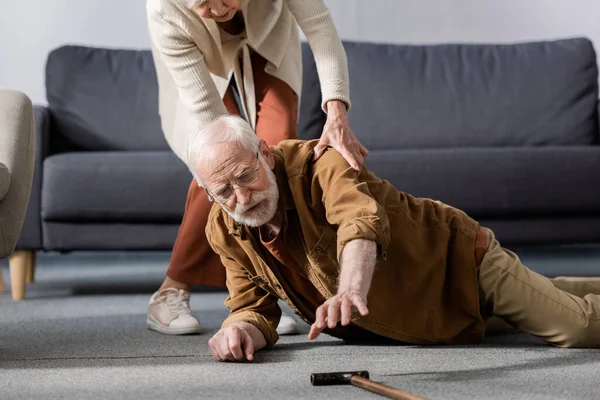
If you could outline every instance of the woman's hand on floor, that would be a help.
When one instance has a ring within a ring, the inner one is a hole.
[[[327,119],[319,143],[314,147],[315,160],[321,157],[327,147],[332,147],[342,155],[353,169],[359,172],[368,154],[368,150],[362,146],[354,134],[350,127],[346,111],[346,104],[338,100],[327,101]]]

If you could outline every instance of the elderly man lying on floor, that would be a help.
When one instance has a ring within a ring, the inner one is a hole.
[[[206,230],[211,246],[219,254],[226,268],[229,315],[219,332],[210,339],[209,346],[215,359],[237,361],[253,360],[255,351],[275,344],[278,339],[276,329],[281,313],[276,300],[282,299],[311,326],[309,338],[314,340],[322,331],[340,338],[354,340],[382,339],[415,344],[449,344],[482,343],[485,331],[485,321],[492,316],[500,317],[518,329],[532,334],[557,347],[597,347],[600,343],[600,297],[592,294],[581,297],[560,290],[548,279],[526,268],[515,254],[502,248],[490,230],[482,227],[463,212],[434,200],[414,197],[398,190],[363,167],[359,173],[352,169],[338,152],[329,150],[315,162],[312,150],[318,141],[288,140],[270,149],[240,117],[227,116],[212,122],[190,139],[188,155],[189,166],[195,178],[217,205],[212,208]]]

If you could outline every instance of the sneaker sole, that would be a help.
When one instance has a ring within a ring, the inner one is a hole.
[[[279,336],[286,336],[297,335],[301,334],[301,332],[299,328],[295,327],[293,328],[289,328],[283,329],[277,328],[276,330]]]
[[[149,314],[147,317],[147,325],[148,329],[164,334],[171,335],[183,335],[200,334],[201,328],[199,325],[194,327],[182,328],[178,328],[166,327],[162,325],[157,321]]]

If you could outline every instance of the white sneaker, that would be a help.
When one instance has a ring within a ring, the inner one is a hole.
[[[200,333],[200,323],[198,319],[192,315],[189,305],[189,293],[183,289],[167,288],[154,293],[150,300],[147,318],[147,327],[152,330],[165,334],[176,335],[180,335],[196,333]]]
[[[281,314],[281,318],[276,330],[279,335],[295,335],[300,334],[300,327],[294,318],[285,314]]]

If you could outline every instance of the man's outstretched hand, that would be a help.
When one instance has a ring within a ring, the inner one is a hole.
[[[255,343],[249,330],[253,328],[257,330],[253,325],[243,322],[238,322],[226,328],[219,330],[208,342],[213,357],[218,361],[235,361],[239,362],[248,361],[254,361]]]
[[[312,325],[308,337],[311,340],[316,339],[327,326],[331,329],[335,328],[339,321],[343,326],[347,326],[350,322],[350,317],[353,310],[357,309],[362,316],[366,316],[368,312],[366,297],[358,291],[348,290],[344,290],[339,292],[333,297],[329,299],[316,309],[316,320]]]

